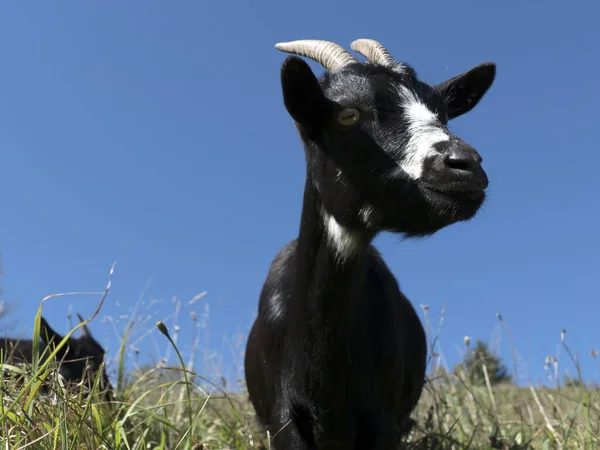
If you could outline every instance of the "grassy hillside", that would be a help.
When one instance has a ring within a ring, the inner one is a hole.
[[[178,366],[167,367],[161,362],[155,366],[137,367],[126,374],[125,351],[119,351],[115,402],[111,404],[102,401],[95,391],[88,396],[81,385],[64,386],[58,378],[53,377],[53,365],[38,365],[35,373],[32,366],[22,367],[5,364],[0,372],[0,389],[3,395],[0,410],[0,447],[8,449],[107,449],[130,450],[155,449],[244,449],[269,448],[269,437],[256,425],[253,411],[244,392],[243,380],[233,389],[225,389],[221,380],[208,379],[185,369],[189,362],[184,361],[167,327],[160,321],[156,326],[177,357]],[[483,364],[476,369],[484,374],[475,385],[462,369],[452,373],[438,370],[436,376],[429,379],[414,415],[415,427],[407,438],[406,449],[600,449],[600,389],[583,385],[551,388],[538,386],[520,387],[509,384],[491,385],[487,365]],[[34,340],[39,336],[40,304],[34,329]],[[438,335],[429,337],[431,355],[438,342]],[[124,334],[121,350],[128,344],[129,326]],[[50,394],[40,393],[42,380],[50,389]],[[109,283],[96,313],[100,310],[109,288]],[[426,330],[431,329],[426,308]],[[76,328],[66,335],[63,343]]]
[[[127,374],[120,372],[117,399],[112,407],[96,398],[87,397],[81,386],[62,386],[57,379],[49,381],[52,394],[44,395],[39,392],[40,378],[49,374],[41,367],[35,375],[31,369],[6,365],[0,383],[3,399],[0,415],[1,442],[4,448],[65,449],[239,449],[268,448],[268,436],[255,425],[252,409],[243,393],[228,394],[215,385],[211,390],[201,386],[211,385],[211,381],[177,367],[146,367]],[[586,387],[556,388],[474,385],[468,382],[463,373],[442,375],[428,383],[414,417],[416,424],[405,448],[471,448],[530,449],[559,448],[587,449],[600,448],[600,391]],[[168,330],[162,328],[168,340]]]

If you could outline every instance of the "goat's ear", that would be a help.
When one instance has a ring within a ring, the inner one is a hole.
[[[311,128],[317,126],[322,119],[327,107],[327,102],[316,77],[306,62],[301,58],[294,56],[288,56],[284,62],[281,69],[281,81],[284,104],[288,112],[297,123],[303,126]]]
[[[496,73],[496,64],[489,62],[478,65],[467,71],[444,82],[439,84],[435,87],[445,99],[448,105],[448,116],[450,120],[466,113],[475,107],[494,82]]]
[[[90,331],[87,326],[88,325],[84,325],[79,329],[81,330],[80,335],[83,337],[87,337],[92,338],[91,332]],[[77,316],[80,323],[82,323],[85,321],[84,320],[80,314],[78,313],[77,312]]]
[[[40,337],[47,345],[52,339],[55,346],[61,341],[63,337],[57,333],[51,328],[43,317],[40,318]]]

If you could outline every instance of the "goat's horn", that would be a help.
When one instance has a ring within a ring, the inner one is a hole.
[[[283,52],[295,54],[307,57],[315,61],[328,70],[337,70],[349,64],[357,62],[355,57],[338,44],[329,41],[319,40],[297,40],[292,42],[276,43],[275,48]]]
[[[394,65],[395,61],[394,59],[382,44],[377,41],[370,39],[357,39],[351,43],[351,48],[364,56],[370,61],[383,66],[390,67]]]
[[[81,328],[81,336],[86,336],[91,337],[91,333],[87,327],[87,325],[83,325]],[[81,324],[84,320],[80,314],[78,313],[77,312],[77,316]]]

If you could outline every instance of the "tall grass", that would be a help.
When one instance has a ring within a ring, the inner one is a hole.
[[[248,401],[242,379],[232,388],[227,387],[217,372],[207,377],[194,373],[195,351],[200,345],[200,336],[196,332],[188,362],[183,359],[177,340],[178,327],[167,328],[166,320],[144,326],[149,330],[156,330],[176,357],[177,365],[168,366],[169,354],[150,365],[128,367],[126,353],[140,341],[131,334],[133,318],[129,318],[114,360],[116,367],[115,401],[109,405],[98,396],[96,379],[90,393],[85,384],[64,385],[59,377],[53,376],[56,369],[51,362],[43,363],[37,357],[31,365],[17,366],[6,361],[0,374],[0,388],[3,397],[0,406],[0,447],[8,449],[117,449],[121,450],[162,449],[244,449],[269,448],[268,435],[256,425],[253,410]],[[420,402],[413,415],[415,425],[403,448],[412,449],[600,449],[600,391],[581,382],[571,387],[557,386],[553,388],[538,386],[492,385],[486,373],[484,385],[473,385],[466,373],[440,370],[440,332],[444,315],[434,334],[429,318],[428,307],[423,307],[430,349],[429,376]],[[34,341],[39,335],[41,305],[34,320]],[[208,313],[200,319],[191,314],[197,329],[204,328]],[[96,312],[89,320],[97,315],[110,287],[109,281]],[[39,391],[43,382],[49,387],[49,395]],[[174,315],[181,313],[181,305],[176,302]],[[83,324],[78,324],[65,338],[70,335]],[[569,352],[563,333],[562,343]],[[498,317],[509,333],[508,325]],[[578,362],[573,359],[578,374]]]

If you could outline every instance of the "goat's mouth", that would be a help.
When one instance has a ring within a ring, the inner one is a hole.
[[[456,199],[464,198],[465,200],[470,199],[476,200],[485,197],[485,187],[479,186],[456,184],[452,184],[440,186],[427,183],[421,183],[421,187],[428,191],[432,192],[435,194]]]
[[[485,188],[473,186],[460,186],[434,185],[421,185],[421,190],[429,203],[441,212],[445,211],[447,212],[452,211],[451,215],[454,219],[465,220],[474,216],[484,202],[486,198]]]
[[[426,201],[432,209],[432,213],[440,219],[446,220],[445,224],[453,223],[457,221],[468,220],[476,215],[486,198],[485,188],[467,187],[462,188],[445,186],[420,185],[421,191]]]
[[[418,184],[424,189],[443,196],[448,196],[456,198],[467,198],[471,197],[476,198],[485,196],[484,193],[488,186],[489,182],[487,175],[480,165],[469,170],[453,169],[451,170],[447,169],[439,170],[435,168],[426,172],[422,178],[418,180]]]

